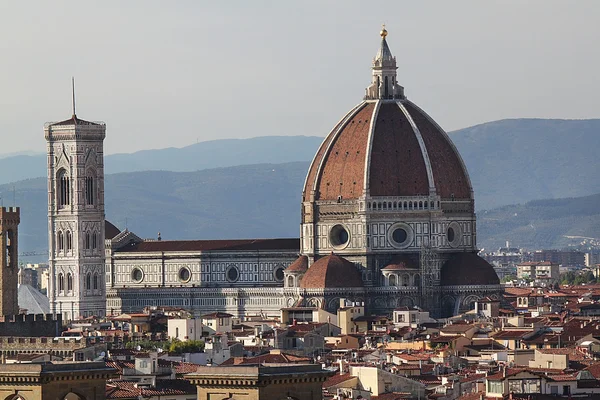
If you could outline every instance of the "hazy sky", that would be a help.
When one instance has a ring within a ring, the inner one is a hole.
[[[0,153],[23,151],[44,151],[43,122],[65,119],[71,116],[70,78],[76,76],[77,114],[80,118],[107,122],[106,153],[127,152],[148,148],[179,147],[205,140],[273,135],[325,135],[344,113],[361,100],[370,79],[370,63],[378,48],[380,24],[386,22],[389,45],[398,62],[398,78],[408,98],[420,105],[448,131],[496,119],[519,117],[565,118],[600,118],[598,95],[600,88],[600,2],[596,1],[394,1],[147,1],[58,2],[0,1]]]

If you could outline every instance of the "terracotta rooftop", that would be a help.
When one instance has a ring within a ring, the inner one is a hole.
[[[284,353],[280,353],[276,354],[269,353],[253,357],[244,358],[240,357],[236,357],[226,360],[220,365],[224,366],[229,365],[252,364],[283,364],[287,363],[294,364],[306,364],[311,362],[311,359],[307,357],[296,356],[291,354]]]
[[[68,119],[59,122],[51,123],[50,126],[59,126],[78,125],[97,126],[101,126],[101,124],[84,120],[80,119],[76,115],[72,115],[72,117]]]
[[[144,387],[137,387],[136,382],[124,381],[111,381],[106,384],[106,399],[136,399],[165,396],[190,395],[196,395],[197,390],[196,386],[191,384],[187,379],[176,379],[174,380],[157,380],[155,387],[148,388]]]
[[[348,373],[343,374],[339,374],[339,373],[334,375],[327,378],[323,384],[324,389],[332,387],[349,380],[355,379],[357,378],[353,376]]]
[[[442,198],[472,199],[472,193],[469,177],[458,152],[446,134],[425,112],[409,101],[404,100],[399,103],[393,102],[363,102],[349,112],[324,140],[308,171],[303,197],[304,201],[310,201],[313,191],[316,200],[336,200],[340,196],[344,199],[356,199],[367,189],[371,196],[428,196],[431,185]],[[428,163],[431,167],[433,182],[429,183]]]
[[[303,273],[307,271],[308,269],[308,257],[305,255],[301,255],[301,256],[288,267],[287,267],[285,271],[291,273]]]
[[[363,287],[362,276],[354,264],[347,260],[332,253],[332,254],[321,258],[311,265],[305,274],[301,284],[301,288],[336,288]]]
[[[250,239],[228,240],[180,240],[174,241],[160,240],[146,240],[139,243],[135,243],[123,247],[117,250],[119,252],[165,252],[206,251],[247,251],[270,250],[282,250],[299,252],[300,248],[300,240],[296,238],[290,239]]]
[[[403,255],[398,255],[391,260],[388,265],[381,269],[386,271],[399,270],[411,270],[418,269],[418,265],[408,257]]]
[[[212,312],[214,313],[210,313],[203,315],[202,314],[202,318],[230,318],[234,316],[231,314],[226,313],[222,312]]]
[[[441,276],[440,281],[443,286],[474,285],[498,285],[500,281],[493,267],[484,259],[473,253],[460,252],[462,253],[457,253],[445,262],[441,270]]]

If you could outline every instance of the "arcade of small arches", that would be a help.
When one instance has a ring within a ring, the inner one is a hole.
[[[394,273],[384,272],[383,279],[383,285],[389,287],[403,286],[401,287],[415,286],[417,287],[421,285],[421,275],[418,273]]]
[[[379,201],[367,202],[367,209],[375,211],[375,210],[379,211],[383,210],[404,211],[427,210],[432,210],[439,209],[440,205],[440,201],[420,200],[405,200],[403,201]]]
[[[384,309],[389,308],[406,307],[413,308],[416,304],[414,298],[405,295],[400,297],[393,296],[393,297],[385,296],[387,297],[377,297],[372,300],[372,306],[377,309]],[[311,307],[322,308],[326,310],[334,312],[338,309],[340,302],[340,298],[336,297],[328,299],[317,297],[308,297],[304,302],[307,307]],[[289,308],[298,300],[290,297],[287,302]],[[364,304],[364,298],[358,297],[353,299],[354,302],[360,304]]]

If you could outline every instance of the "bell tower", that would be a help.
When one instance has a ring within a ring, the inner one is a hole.
[[[106,307],[105,268],[105,232],[103,142],[105,135],[105,124],[101,122],[90,122],[77,118],[74,106],[72,118],[60,122],[46,123],[44,128],[45,138],[47,142],[48,199],[49,255],[50,281],[49,296],[51,312],[61,314],[64,321],[93,316],[104,316]]]
[[[15,315],[19,314],[18,295],[18,273],[19,269],[18,262],[18,226],[20,222],[20,211],[18,207],[12,207],[10,208],[0,207],[0,247],[2,250],[0,254],[0,316]]]

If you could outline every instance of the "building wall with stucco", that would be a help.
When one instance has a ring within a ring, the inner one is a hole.
[[[6,364],[0,365],[0,399],[41,400],[105,400],[106,381],[113,376],[115,369],[107,368],[104,362],[72,363],[53,362],[42,364]]]
[[[279,365],[270,367],[265,366],[199,367],[197,372],[186,375],[187,379],[197,386],[197,400],[235,399],[246,400],[284,400],[290,398],[300,400],[322,400],[322,385],[326,378],[333,373],[321,369],[320,365]]]

